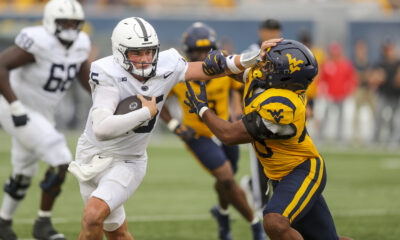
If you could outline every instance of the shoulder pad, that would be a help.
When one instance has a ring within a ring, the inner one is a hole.
[[[273,96],[266,99],[258,105],[257,110],[261,117],[274,123],[281,124],[289,124],[293,122],[296,109],[295,104],[288,98],[281,96]]]
[[[83,50],[87,51],[89,55],[89,53],[91,48],[91,42],[89,37],[86,33],[81,31],[78,36],[78,37],[75,41],[73,45],[74,46],[80,50],[82,49]]]
[[[165,71],[173,70],[175,69],[177,65],[180,61],[186,64],[187,64],[187,61],[183,58],[185,57],[181,56],[177,50],[173,48],[170,48],[170,49],[163,51],[160,52],[159,57],[158,68],[165,69],[167,70]]]
[[[109,56],[98,60],[94,62],[92,62],[90,72],[90,81],[89,79],[90,84],[105,86],[114,86],[115,84],[115,80],[114,80],[112,72],[108,71],[105,70],[108,69],[112,69],[113,64],[112,57],[113,56]]]
[[[53,45],[51,41],[54,41],[55,38],[49,38],[49,33],[43,28],[45,27],[38,26],[34,27],[27,27],[22,29],[15,39],[15,44],[20,47],[26,51],[35,55],[36,54],[46,54],[46,50],[52,46]]]

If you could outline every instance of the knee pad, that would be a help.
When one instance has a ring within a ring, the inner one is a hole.
[[[22,200],[25,196],[26,192],[30,185],[31,181],[31,177],[22,175],[14,175],[16,176],[11,176],[5,184],[4,187],[4,191],[10,195],[13,199],[18,200]]]
[[[61,190],[61,186],[65,179],[68,166],[69,165],[61,165],[57,167],[50,167],[46,172],[44,180],[41,181],[40,186],[44,192],[45,192],[55,197],[60,194]]]

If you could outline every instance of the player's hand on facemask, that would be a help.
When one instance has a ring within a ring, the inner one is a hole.
[[[156,103],[156,100],[154,96],[151,97],[151,100],[146,100],[142,95],[138,94],[138,98],[140,99],[142,103],[142,107],[147,107],[149,110],[152,118],[156,115],[158,111]]]
[[[13,122],[15,127],[19,127],[24,126],[26,125],[29,119],[24,106],[18,99],[10,104],[10,110]]]
[[[213,50],[208,53],[206,59],[204,60],[202,65],[203,71],[206,75],[211,76],[220,74],[225,72],[226,66],[226,60],[222,52],[218,50]]]
[[[186,81],[186,83],[188,91],[186,91],[186,96],[188,101],[184,101],[186,105],[188,105],[190,108],[189,112],[193,113],[197,113],[201,118],[203,114],[208,108],[208,104],[206,90],[205,82],[204,81],[200,82],[200,93],[201,94],[197,95],[194,93],[193,89],[188,81]]]

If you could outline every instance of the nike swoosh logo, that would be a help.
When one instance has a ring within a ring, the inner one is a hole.
[[[164,77],[164,79],[168,78],[173,72],[167,72],[169,73],[165,73],[163,77]]]

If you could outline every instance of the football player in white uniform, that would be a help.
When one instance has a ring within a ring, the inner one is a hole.
[[[157,120],[158,113],[164,104],[167,95],[175,84],[187,80],[205,80],[232,73],[228,71],[209,70],[204,72],[202,62],[188,62],[173,48],[159,53],[159,42],[155,30],[147,21],[137,17],[131,17],[120,21],[114,29],[111,39],[113,55],[98,60],[92,63],[90,77],[93,105],[90,110],[85,130],[78,141],[76,153],[76,160],[70,164],[69,169],[79,180],[81,194],[85,204],[82,223],[82,230],[78,239],[101,239],[104,231],[108,239],[133,239],[127,228],[126,218],[123,205],[139,186],[146,172],[147,162],[146,148],[152,131]],[[119,115],[114,115],[117,105],[124,99],[133,95],[138,95],[142,102],[142,108]],[[254,64],[256,56],[242,58],[238,56],[226,62],[236,65],[235,71],[242,72],[245,67]],[[210,52],[206,61],[218,67],[218,63],[225,60],[222,55]],[[274,45],[274,42],[263,45],[263,49]],[[151,100],[143,99],[143,95],[152,96]]]
[[[15,40],[15,44],[4,51],[0,55],[0,109],[0,122],[2,126],[12,137],[12,148],[11,153],[13,171],[4,188],[4,195],[0,211],[0,240],[18,239],[11,228],[12,218],[19,204],[24,197],[32,178],[36,174],[39,158],[50,165],[40,185],[42,194],[39,216],[34,225],[33,236],[38,239],[65,239],[65,237],[54,229],[50,220],[51,212],[54,203],[61,190],[61,186],[64,180],[68,165],[72,160],[72,155],[67,146],[64,136],[55,129],[54,115],[58,105],[75,78],[90,92],[90,87],[88,83],[90,65],[87,61],[91,47],[89,37],[84,33],[80,31],[84,21],[84,13],[80,4],[75,0],[52,0],[45,5],[43,20],[43,26],[36,26],[23,28]]]

